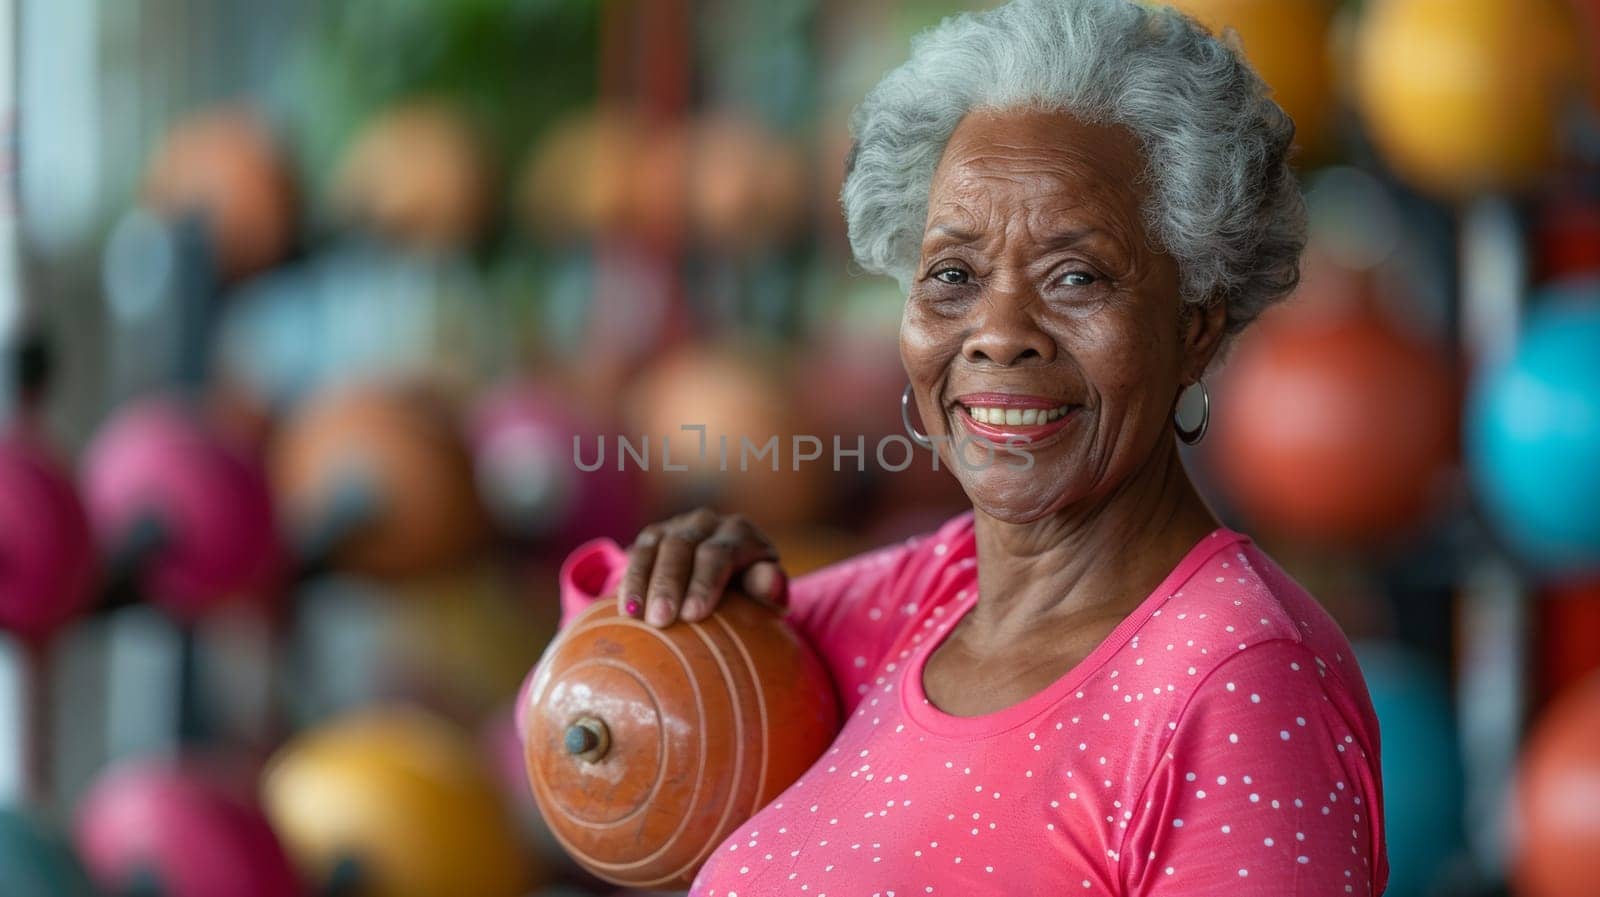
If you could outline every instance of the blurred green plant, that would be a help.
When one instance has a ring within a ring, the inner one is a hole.
[[[357,130],[372,117],[397,102],[424,96],[456,103],[481,129],[504,172],[513,172],[540,131],[563,114],[595,101],[602,0],[342,0],[312,4],[304,41],[275,89],[315,193],[324,196],[339,159]]]

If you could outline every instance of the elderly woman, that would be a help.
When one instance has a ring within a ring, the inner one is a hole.
[[[857,145],[842,196],[854,250],[863,267],[897,277],[907,292],[901,335],[911,436],[937,450],[974,507],[932,533],[784,584],[780,558],[750,520],[702,510],[646,528],[626,555],[613,545],[589,546],[568,567],[610,564],[605,583],[564,582],[568,610],[615,589],[624,611],[659,626],[706,617],[729,584],[789,605],[790,620],[826,658],[848,712],[843,732],[808,773],[719,847],[697,878],[694,894],[733,895],[1373,895],[1385,884],[1377,724],[1350,645],[1324,610],[1245,536],[1221,526],[1190,483],[1176,444],[1201,438],[1206,423],[1180,424],[1176,408],[1238,333],[1296,284],[1305,228],[1303,203],[1286,160],[1294,127],[1237,53],[1173,10],[1118,0],[1023,0],[947,21],[914,43],[912,58],[871,91],[852,121]]]

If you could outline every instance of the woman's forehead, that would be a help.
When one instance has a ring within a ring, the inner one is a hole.
[[[1136,139],[1125,128],[1080,121],[1066,113],[1017,112],[973,112],[961,121],[947,144],[931,183],[930,200],[941,194],[972,195],[1015,191],[1027,196],[1041,190],[1090,198],[1102,195],[1104,200],[1142,200],[1144,160]]]
[[[1003,212],[1010,225],[1025,225],[1039,237],[1062,231],[1096,229],[1141,231],[1144,196],[1141,156],[1132,135],[1123,128],[1084,122],[1064,113],[1021,111],[970,113],[952,136],[930,186],[927,236],[934,237],[936,231],[980,231],[993,227],[992,215]]]
[[[939,164],[940,171],[958,167],[975,171],[987,167],[1054,173],[1068,168],[1089,169],[1107,174],[1138,175],[1145,168],[1141,146],[1131,131],[1120,125],[1088,121],[1065,111],[1018,109],[999,110],[979,109],[966,115],[951,134]]]

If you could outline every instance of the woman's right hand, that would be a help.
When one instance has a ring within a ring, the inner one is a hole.
[[[662,628],[679,619],[692,622],[702,620],[712,613],[731,582],[736,584],[748,596],[783,609],[787,601],[787,578],[779,565],[777,553],[769,540],[743,514],[722,515],[710,509],[702,508],[645,527],[628,550],[628,565],[617,597],[620,612]]]

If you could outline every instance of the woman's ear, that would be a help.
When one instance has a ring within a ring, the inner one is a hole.
[[[1227,323],[1227,306],[1225,298],[1217,297],[1203,304],[1185,303],[1181,324],[1184,353],[1183,371],[1186,382],[1193,382],[1201,378],[1221,346]]]

